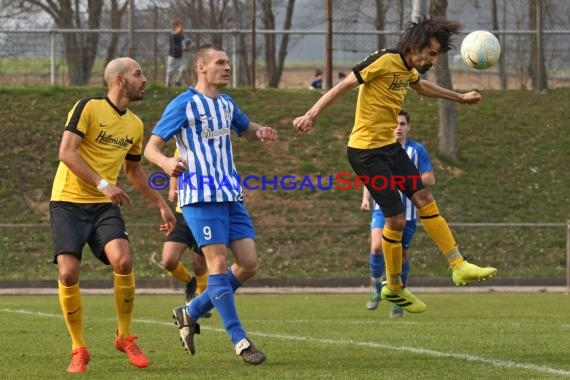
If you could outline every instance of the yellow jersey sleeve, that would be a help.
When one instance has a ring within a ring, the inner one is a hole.
[[[402,56],[398,51],[385,49],[372,54],[355,66],[352,70],[360,84],[356,108],[354,125],[348,143],[349,147],[360,149],[372,149],[396,143],[394,132],[397,126],[397,116],[402,107],[410,83],[416,83],[419,79],[419,72],[407,64]]]
[[[85,98],[78,101],[70,111],[68,115],[66,123],[65,130],[72,132],[82,137],[83,137],[87,134],[89,126],[92,124],[92,115],[90,109],[89,98]]]

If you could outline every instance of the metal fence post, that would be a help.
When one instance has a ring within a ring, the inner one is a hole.
[[[237,75],[239,68],[237,53],[237,41],[238,37],[237,30],[232,34],[232,51],[233,49],[232,56],[232,87],[237,87]]]
[[[55,56],[55,31],[52,30],[50,33],[50,83],[53,87],[55,84],[55,71],[56,67]]]

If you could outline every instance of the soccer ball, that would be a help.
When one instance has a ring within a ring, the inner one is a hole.
[[[497,38],[490,32],[481,30],[472,32],[465,37],[461,45],[461,56],[466,65],[471,68],[479,70],[484,70],[494,65],[499,59],[501,51],[501,47]]]

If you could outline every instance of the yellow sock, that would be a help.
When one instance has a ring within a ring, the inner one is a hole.
[[[184,283],[188,283],[191,278],[190,274],[184,265],[179,261],[177,265],[170,273],[174,278]]]
[[[197,284],[197,289],[196,293],[197,295],[202,294],[205,290],[207,286],[208,272],[207,270],[204,274],[200,275],[195,275]]]
[[[79,283],[69,287],[64,286],[58,280],[58,288],[59,300],[64,319],[72,341],[72,349],[83,347],[87,347],[83,336],[83,320],[82,318],[83,312],[80,294]]]
[[[439,213],[435,200],[418,209],[421,222],[426,232],[436,244],[441,252],[444,254],[451,267],[455,267],[463,262],[463,258],[459,252],[451,231],[446,221]]]
[[[118,336],[122,338],[132,335],[130,330],[132,319],[132,314],[134,305],[135,293],[135,279],[134,274],[132,271],[130,274],[122,275],[114,273],[114,294],[118,323]]]
[[[395,231],[385,226],[382,232],[382,252],[383,250],[386,269],[386,278],[388,286],[391,290],[396,290],[401,289],[403,285],[401,280],[402,262],[402,245],[401,243],[403,231]]]

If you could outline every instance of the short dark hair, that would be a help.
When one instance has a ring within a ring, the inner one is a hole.
[[[180,20],[174,20],[172,23],[172,29],[174,29],[179,26],[182,26],[182,21]]]
[[[404,116],[406,119],[407,124],[410,124],[411,118],[409,112],[403,109],[401,109],[398,114],[399,117],[401,115]]]
[[[419,20],[408,23],[396,47],[402,55],[410,52],[414,49],[422,50],[430,45],[432,39],[435,38],[441,46],[440,52],[444,53],[454,48],[451,40],[452,36],[458,32],[462,28],[462,24],[456,21],[452,21],[441,18],[420,18]]]
[[[208,50],[221,51],[225,51],[221,46],[214,44],[204,44],[200,46],[199,45],[197,52],[197,54],[203,53]]]
[[[225,50],[221,47],[219,45],[211,44],[205,44],[198,47],[195,57],[195,62],[199,61],[200,59],[206,61],[207,61],[208,55],[210,50],[219,51],[224,52]]]

